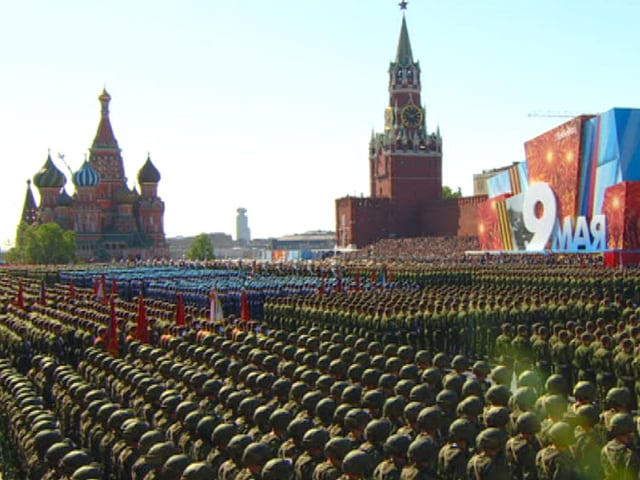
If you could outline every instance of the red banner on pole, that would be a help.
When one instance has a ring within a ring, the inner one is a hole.
[[[147,320],[146,308],[144,298],[141,294],[138,301],[138,309],[137,330],[137,339],[143,343],[148,344],[149,342],[148,319]]]
[[[186,324],[184,302],[182,294],[176,294],[177,301],[176,310],[176,326],[185,326]]]
[[[108,350],[112,355],[117,357],[119,353],[118,337],[117,318],[116,311],[115,302],[113,298],[111,298],[110,301],[111,316],[108,343]]]

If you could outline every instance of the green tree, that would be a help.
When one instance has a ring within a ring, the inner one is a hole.
[[[462,193],[460,188],[455,192],[448,186],[443,186],[442,189],[442,198],[445,199],[456,198],[460,198],[462,197]]]
[[[211,260],[215,258],[213,245],[209,236],[205,233],[201,233],[195,237],[191,245],[185,254],[187,259],[192,260]]]
[[[59,224],[52,222],[43,224],[36,224],[29,226],[22,224],[18,227],[17,243],[13,250],[7,253],[7,261],[13,262],[43,264],[57,264],[68,263],[74,260],[76,247],[75,232],[70,230],[64,230]]]

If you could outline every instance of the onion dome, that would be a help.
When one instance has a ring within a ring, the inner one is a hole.
[[[66,183],[66,178],[62,172],[56,167],[52,161],[50,153],[49,153],[46,161],[42,168],[33,176],[33,183],[39,188],[62,188]]]
[[[136,192],[129,190],[126,186],[116,191],[113,195],[113,199],[116,203],[123,204],[133,204],[138,200],[139,196]]]
[[[100,175],[92,165],[86,159],[80,169],[74,173],[72,178],[73,182],[76,187],[94,187],[100,183]]]
[[[143,166],[138,173],[138,181],[140,184],[147,183],[158,183],[161,178],[160,173],[151,161],[149,154],[147,159]]]
[[[67,190],[63,190],[60,194],[56,199],[56,205],[62,207],[67,207],[72,205],[73,201],[72,197],[65,191]]]

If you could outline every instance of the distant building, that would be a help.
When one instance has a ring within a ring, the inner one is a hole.
[[[488,183],[487,183],[489,179],[502,172],[510,169],[512,165],[492,169],[484,170],[478,174],[473,174],[474,195],[489,195]]]
[[[40,194],[40,202],[37,206],[28,181],[21,221],[28,224],[54,222],[76,232],[77,257],[86,260],[104,260],[127,258],[151,258],[168,256],[169,250],[163,228],[164,203],[156,192],[161,175],[148,156],[137,176],[140,193],[135,186],[130,190],[127,184],[121,152],[110,123],[109,112],[110,95],[104,89],[99,98],[101,105],[101,116],[96,135],[89,153],[89,157],[71,177],[76,191],[71,197],[64,188],[68,178],[55,166],[49,153],[44,165],[33,177],[33,182]]]
[[[246,215],[247,210],[244,208],[237,208],[236,225],[236,241],[243,243],[249,243],[251,240],[251,234],[250,229],[248,223],[248,218]]]
[[[394,237],[439,236],[477,236],[477,206],[486,196],[446,199],[442,199],[442,163],[443,141],[439,128],[431,132],[427,129],[426,108],[421,99],[421,69],[418,61],[414,60],[405,17],[403,16],[395,61],[391,62],[388,71],[388,82],[389,101],[384,113],[385,125],[383,133],[373,133],[369,145],[369,163],[370,197],[344,197],[336,200],[336,230],[338,247],[362,247],[383,238]],[[402,2],[401,7],[405,8],[406,4]]]

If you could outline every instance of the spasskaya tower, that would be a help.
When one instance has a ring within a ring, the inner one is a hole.
[[[405,16],[406,2],[400,2],[403,13],[395,60],[390,63],[388,74],[389,103],[384,112],[384,132],[373,134],[370,142],[369,157],[370,162],[371,198],[387,198],[398,204],[407,205],[440,198],[442,189],[442,141],[439,132],[428,134],[426,119],[426,107],[421,100],[421,69],[418,61],[414,60]]]

